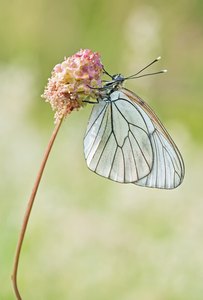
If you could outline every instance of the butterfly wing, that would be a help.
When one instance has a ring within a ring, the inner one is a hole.
[[[182,182],[184,175],[184,164],[182,158],[178,149],[168,133],[160,121],[150,107],[140,98],[135,94],[124,88],[119,91],[112,92],[108,99],[101,99],[93,108],[89,121],[84,141],[84,152],[88,167],[93,171],[100,175],[122,183],[134,183],[142,186],[169,189],[175,188]]]
[[[148,117],[144,117],[135,103],[130,100],[126,100],[126,96],[121,91],[116,91],[111,94],[109,99],[101,99],[98,104],[94,105],[88,124],[86,134],[84,140],[84,153],[87,164],[90,169],[100,175],[121,183],[132,183],[146,177],[151,171],[153,164],[153,146],[149,137],[149,131],[153,131],[152,123]],[[147,120],[149,124],[145,121]]]
[[[183,160],[179,151],[177,147],[172,139],[158,118],[152,110],[140,97],[128,90],[123,88],[122,91],[125,98],[133,102],[137,107],[145,119],[146,114],[150,118],[151,124],[149,122],[147,118],[147,125],[153,126],[153,130],[149,136],[152,145],[153,153],[153,166],[151,172],[144,177],[139,180],[135,182],[135,184],[143,186],[160,188],[167,189],[172,189],[180,185],[183,180],[185,171],[184,164]]]

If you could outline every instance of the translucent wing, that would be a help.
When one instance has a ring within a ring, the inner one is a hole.
[[[84,141],[84,152],[88,167],[93,171],[100,175],[121,183],[128,183],[137,181],[149,174],[152,168],[153,162],[152,144],[149,135],[149,130],[154,130],[151,127],[152,123],[148,117],[150,124],[146,124],[146,120],[135,104],[131,101],[125,99],[126,97],[122,92],[116,91],[110,95],[110,99],[101,99],[99,103],[94,105],[89,121]]]
[[[182,182],[184,175],[184,165],[179,151],[164,127],[154,113],[144,101],[133,93],[126,89],[114,92],[110,95],[110,99],[103,99],[97,104],[93,108],[89,121],[84,141],[84,152],[88,167],[93,171],[100,175],[108,178],[112,180],[124,183],[134,183],[143,186],[170,189],[174,188]]]
[[[152,145],[153,153],[153,165],[150,173],[143,178],[135,182],[135,184],[143,186],[170,189],[174,188],[181,184],[183,180],[185,171],[184,166],[183,160],[179,151],[177,147],[168,133],[158,118],[152,110],[140,97],[128,90],[123,88],[122,91],[125,98],[134,103],[137,107],[144,118],[147,116],[146,122],[148,127],[149,123],[149,117],[151,122],[150,127],[154,127],[152,131],[150,131],[149,137]]]

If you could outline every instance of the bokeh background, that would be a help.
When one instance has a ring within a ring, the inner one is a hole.
[[[1,167],[0,194],[0,300],[14,299],[10,278],[17,239],[27,201],[46,145],[53,129],[53,113],[48,105],[40,98],[53,66],[81,48],[88,48],[101,53],[103,63],[108,71],[113,74],[119,72],[129,76],[161,54],[162,58],[151,70],[169,69],[168,74],[148,77],[129,82],[125,85],[140,95],[154,108],[180,148],[186,164],[186,174],[184,182],[178,189],[171,191],[156,190],[114,183],[98,176],[88,170],[83,155],[83,138],[92,105],[83,110],[73,113],[63,124],[48,162],[36,200],[27,233],[20,262],[19,284],[23,299],[37,300],[94,300],[197,300],[203,298],[203,150],[202,143],[203,121],[203,91],[202,87],[203,73],[203,2],[199,0],[159,1],[60,0],[56,1],[41,0],[1,1],[0,16],[0,143],[0,163]]]

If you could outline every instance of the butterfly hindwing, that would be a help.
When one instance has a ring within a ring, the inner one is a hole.
[[[138,96],[130,91],[126,89],[122,89],[125,96],[133,102],[139,107],[141,113],[147,114],[150,118],[154,129],[150,137],[152,145],[153,153],[153,166],[151,172],[141,179],[135,182],[135,184],[143,186],[170,189],[177,187],[182,181],[184,177],[184,165],[183,160],[179,151],[177,147],[172,139],[158,118],[149,106]]]

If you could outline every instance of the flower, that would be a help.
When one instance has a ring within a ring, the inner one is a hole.
[[[103,68],[103,66],[101,62],[99,53],[90,51],[89,49],[82,50],[82,49],[72,56],[64,59],[62,63],[56,65],[53,70],[51,78],[48,79],[48,83],[42,96],[46,102],[49,102],[53,110],[56,111],[55,116],[55,122],[57,122],[63,117],[65,117],[74,110],[77,110],[87,104],[83,101],[90,101],[97,98],[98,94],[98,90],[102,85],[101,77]]]

